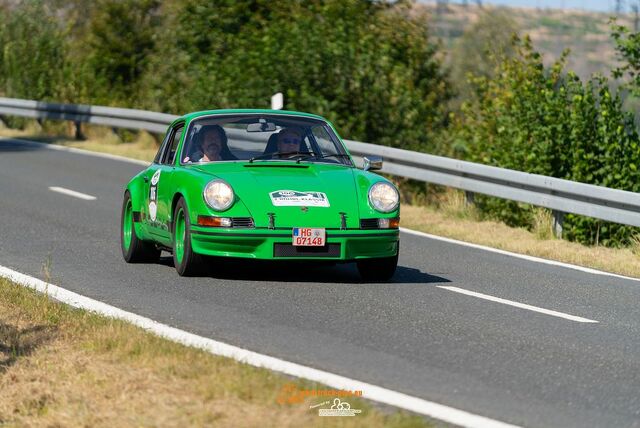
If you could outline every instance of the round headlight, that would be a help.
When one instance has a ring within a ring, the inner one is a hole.
[[[215,210],[219,211],[223,211],[229,208],[234,203],[234,192],[230,185],[221,180],[215,180],[208,183],[205,188],[203,194],[205,200],[208,205]]]
[[[399,193],[393,185],[385,182],[378,182],[369,189],[368,195],[371,206],[378,211],[385,213],[393,211],[399,206]]]

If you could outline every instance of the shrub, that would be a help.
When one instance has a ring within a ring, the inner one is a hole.
[[[640,143],[631,114],[623,111],[619,95],[612,92],[605,77],[595,77],[583,84],[575,74],[563,71],[566,54],[548,68],[543,65],[542,58],[533,48],[529,40],[515,39],[516,55],[498,62],[494,78],[478,77],[473,82],[477,99],[462,106],[463,117],[458,124],[458,132],[467,143],[467,158],[474,161],[511,169],[630,191],[640,191],[640,183],[637,166],[640,161]],[[566,237],[585,243],[598,243],[615,246],[627,244],[636,229],[569,214],[565,219]],[[485,215],[503,220],[511,225],[532,227],[533,221],[531,206],[481,196],[478,200],[480,208]]]

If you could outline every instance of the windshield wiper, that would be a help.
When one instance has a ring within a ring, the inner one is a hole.
[[[301,160],[305,160],[311,158],[318,160],[319,159],[323,159],[332,157],[345,158],[350,159],[350,156],[347,154],[331,154],[323,155],[307,152],[297,152],[297,153],[305,155],[307,157],[302,157],[298,158],[297,163],[301,163]]]
[[[255,160],[267,159],[271,159],[275,157],[279,156],[279,159],[289,160],[294,158],[294,157],[299,155],[306,156],[315,156],[314,152],[303,151],[305,152],[299,151],[295,151],[293,152],[279,152],[267,153],[260,155],[252,157],[249,161],[250,164]]]
[[[340,157],[349,158],[349,155],[347,154],[328,154],[326,155],[319,156],[316,158],[323,158],[336,157]]]
[[[299,163],[303,160],[310,159],[308,158],[317,159],[323,159],[333,157],[337,157],[341,158],[344,157],[349,159],[349,155],[345,154],[330,154],[324,155],[316,154],[312,152],[296,152],[296,154],[302,155],[301,157],[297,158],[297,163]]]

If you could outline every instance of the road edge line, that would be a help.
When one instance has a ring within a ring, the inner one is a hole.
[[[640,278],[632,277],[587,267],[559,261],[518,253],[516,253],[487,246],[435,235],[420,231],[401,227],[399,231],[410,234],[453,244],[460,245],[508,256],[523,259],[529,261],[551,265],[580,271],[591,274],[615,277],[616,278],[640,282]]]
[[[121,161],[145,166],[149,166],[152,162],[127,157],[119,155],[93,151],[73,147],[69,147],[52,143],[51,144],[14,137],[0,137],[0,140],[7,141],[15,141],[26,144],[39,146],[39,147],[52,150],[64,151],[89,156],[94,156],[108,159]]]
[[[212,354],[229,358],[242,363],[271,370],[316,382],[338,389],[363,391],[363,398],[427,416],[459,426],[485,428],[515,428],[516,426],[444,405],[432,402],[388,389],[324,371],[255,352],[184,331],[82,295],[0,265],[0,276],[41,293],[65,304],[113,318],[126,321],[160,337],[188,346],[201,349]]]

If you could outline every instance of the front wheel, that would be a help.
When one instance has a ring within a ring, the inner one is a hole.
[[[182,197],[176,205],[174,213],[173,242],[173,259],[176,270],[180,276],[192,276],[198,274],[201,268],[201,257],[192,250],[190,235],[190,220],[185,201]]]
[[[382,258],[362,259],[356,261],[357,267],[361,277],[365,281],[378,282],[387,281],[392,278],[396,270],[398,261],[398,253],[394,256]]]
[[[123,256],[126,262],[130,263],[153,262],[157,262],[160,256],[160,250],[156,248],[153,243],[144,241],[139,239],[136,234],[134,224],[132,202],[130,193],[127,191],[124,198],[121,219],[121,248]]]

